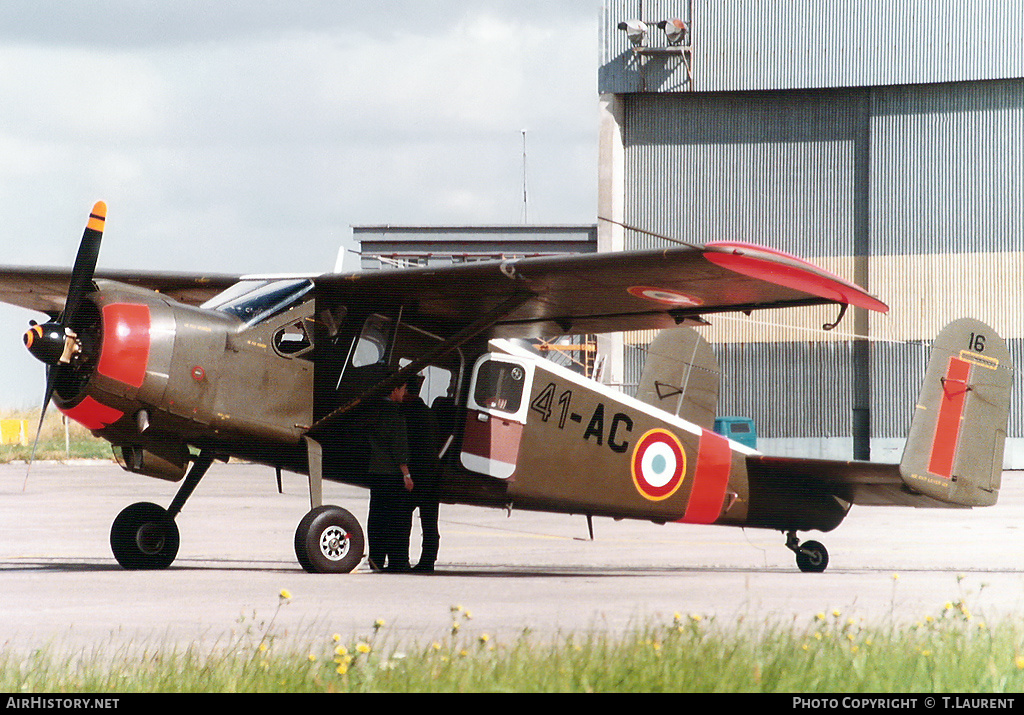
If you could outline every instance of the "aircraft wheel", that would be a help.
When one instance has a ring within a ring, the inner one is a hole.
[[[325,505],[309,511],[298,525],[295,535],[295,550],[298,561],[305,571],[312,573],[347,573],[352,571],[363,558],[365,539],[358,521],[350,512],[337,506]]]
[[[111,548],[116,559],[123,568],[131,570],[160,569],[167,568],[175,559],[180,543],[180,535],[175,522],[168,515],[165,509],[153,503],[140,502],[128,506],[118,514],[111,527],[110,538]]]
[[[800,545],[796,553],[796,561],[800,570],[804,572],[822,572],[826,569],[829,559],[827,550],[822,544],[816,541],[807,541]]]

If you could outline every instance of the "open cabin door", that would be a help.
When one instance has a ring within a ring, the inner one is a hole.
[[[521,439],[529,407],[529,398],[534,369],[531,362],[504,355],[486,354],[477,360],[473,370],[467,408],[461,455],[461,465],[472,471],[503,479],[511,477],[515,472]]]

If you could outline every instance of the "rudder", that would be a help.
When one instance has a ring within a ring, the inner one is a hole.
[[[900,466],[901,478],[909,488],[948,503],[967,506],[987,506],[996,503],[1000,486],[1012,381],[1012,362],[1004,340],[989,326],[975,319],[963,318],[948,324],[935,339]]]

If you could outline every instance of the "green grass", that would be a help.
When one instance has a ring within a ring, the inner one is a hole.
[[[44,421],[35,455],[36,460],[99,459],[112,459],[113,454],[109,443],[92,435],[89,430],[72,420],[68,420],[66,441],[63,416],[57,409],[51,406],[48,410]],[[39,419],[39,409],[33,410],[0,410],[0,419],[26,419],[27,444],[0,444],[0,463],[29,459]]]
[[[505,641],[478,631],[470,635],[454,608],[451,633],[430,644],[390,644],[385,623],[369,625],[365,634],[347,638],[329,634],[312,636],[305,647],[286,646],[273,636],[273,622],[250,627],[234,641],[202,654],[197,648],[120,648],[104,654],[97,649],[61,655],[44,649],[29,655],[0,652],[0,691],[17,692],[713,692],[856,693],[1020,692],[1024,686],[1024,632],[1012,623],[986,625],[973,618],[960,601],[917,624],[873,628],[839,613],[820,614],[786,625],[718,624],[714,618],[677,614],[671,622],[638,628],[624,635],[590,633],[549,638],[527,632]]]

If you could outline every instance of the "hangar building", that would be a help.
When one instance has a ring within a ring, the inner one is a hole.
[[[891,306],[888,316],[852,310],[835,330],[825,333],[820,326],[837,318],[835,308],[714,317],[704,334],[715,346],[724,372],[719,412],[754,417],[766,453],[897,461],[924,371],[928,342],[951,319],[966,315],[984,320],[1007,338],[1016,366],[1024,365],[1022,331],[1024,260],[1024,53],[1024,4],[985,0],[743,0],[604,0],[598,80],[602,113],[598,216],[692,243],[720,240],[746,240],[800,255],[861,284]],[[603,220],[598,223],[599,251],[630,250],[670,244]],[[1008,430],[1006,467],[1024,468],[1024,413],[1019,381]],[[632,335],[612,365],[613,381],[636,382],[645,335]]]

